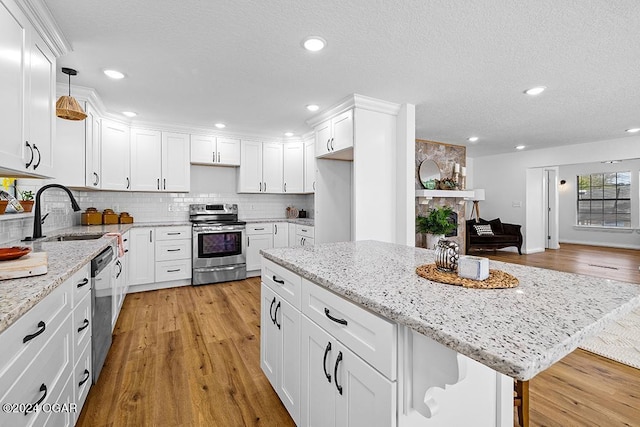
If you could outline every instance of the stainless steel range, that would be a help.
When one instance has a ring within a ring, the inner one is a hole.
[[[245,233],[246,223],[238,220],[238,210],[236,204],[191,204],[190,209],[190,220],[192,224],[192,243],[193,247],[192,256],[192,285],[198,285],[245,279],[246,277],[246,244]]]

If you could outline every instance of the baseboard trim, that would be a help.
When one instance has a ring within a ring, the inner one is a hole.
[[[640,249],[640,245],[618,244],[615,243],[601,242],[585,241],[571,240],[564,240],[559,242],[560,245],[565,244],[576,244],[590,246],[608,247],[622,249],[631,249],[635,250]]]
[[[129,286],[127,294],[163,289],[178,287],[187,286],[191,285],[191,279],[181,280],[176,280],[172,281],[151,283],[147,284],[135,285]]]

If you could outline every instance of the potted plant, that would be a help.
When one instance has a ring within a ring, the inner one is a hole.
[[[420,216],[416,217],[416,231],[419,233],[426,233],[426,248],[433,249],[439,240],[451,232],[456,228],[455,224],[451,222],[450,217],[453,212],[451,208],[445,206],[441,206],[431,210],[428,216],[424,217]]]
[[[32,191],[26,190],[20,192],[21,198],[20,204],[21,204],[24,209],[24,212],[31,212],[33,207],[34,202],[33,198],[34,196]]]

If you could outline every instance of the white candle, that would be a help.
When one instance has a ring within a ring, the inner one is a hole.
[[[459,173],[460,171],[460,167],[459,163],[455,163],[454,168],[454,173]]]
[[[462,176],[466,176],[466,167],[461,167],[461,174]]]

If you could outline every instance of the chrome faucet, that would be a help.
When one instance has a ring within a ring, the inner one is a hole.
[[[60,184],[50,184],[43,186],[37,191],[35,199],[34,212],[34,223],[32,239],[34,240],[42,237],[42,223],[43,218],[41,218],[41,204],[40,199],[43,191],[49,188],[59,188],[67,192],[70,198],[73,210],[77,212],[81,210],[75,198],[71,192],[68,188]]]

